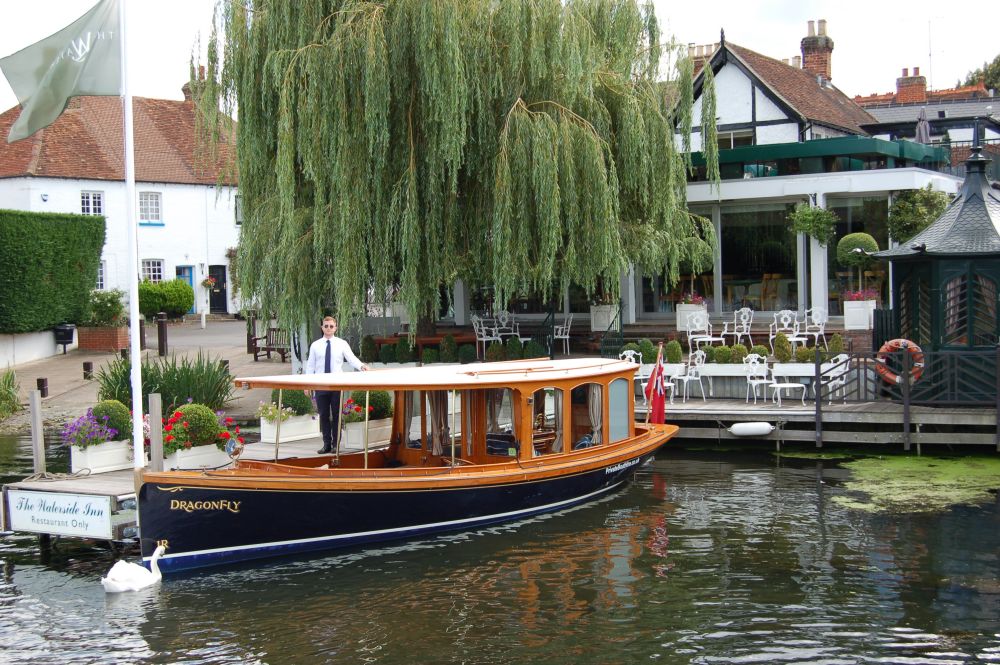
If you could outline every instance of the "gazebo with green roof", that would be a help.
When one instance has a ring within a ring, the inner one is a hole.
[[[941,216],[907,243],[873,254],[877,258],[889,260],[893,264],[892,283],[895,323],[901,337],[917,343],[926,351],[955,351],[977,349],[995,349],[1000,338],[1000,300],[1000,191],[987,179],[986,166],[991,161],[983,156],[977,130],[972,153],[967,162],[967,175],[959,192]]]

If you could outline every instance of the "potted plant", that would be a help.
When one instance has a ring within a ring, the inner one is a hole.
[[[278,432],[278,425],[280,421],[280,441],[285,442],[320,437],[319,424],[312,399],[300,390],[283,390],[281,395],[282,409],[278,409],[278,391],[273,389],[270,402],[260,402],[256,413],[260,420],[261,443],[275,443]]]
[[[836,231],[837,215],[831,211],[823,208],[812,206],[806,203],[798,203],[788,218],[791,223],[791,228],[794,233],[802,233],[816,240],[820,245],[825,247],[833,240]]]
[[[185,470],[223,467],[229,463],[230,457],[225,451],[225,445],[230,439],[234,438],[243,443],[239,428],[230,417],[226,417],[222,412],[214,412],[205,405],[191,403],[177,408],[163,423],[163,438],[164,468],[168,470]]]
[[[205,288],[210,290],[216,288],[217,281],[215,277],[211,276],[206,276],[201,282],[201,286]]]
[[[677,330],[682,332],[687,330],[687,321],[690,314],[695,312],[706,311],[706,303],[704,297],[692,290],[684,293],[681,297],[676,306],[676,326]]]
[[[128,329],[125,324],[125,312],[122,300],[124,292],[118,289],[104,291],[95,289],[91,291],[84,312],[84,318],[77,329],[78,349],[88,351],[105,351],[116,352],[129,346]]]
[[[610,293],[604,292],[595,296],[590,306],[590,326],[592,332],[606,332],[610,327],[617,310],[617,301]]]
[[[871,329],[873,325],[873,315],[878,295],[874,289],[862,289],[855,291],[847,291],[843,293],[844,329],[849,330],[864,330]]]
[[[104,400],[90,409],[82,416],[67,423],[62,430],[62,441],[71,447],[71,472],[76,473],[84,469],[89,469],[91,473],[98,473],[133,468],[132,445],[130,440],[131,426],[131,417],[128,408],[118,400]]]
[[[366,392],[354,391],[344,403],[341,419],[343,431],[342,445],[363,447],[366,423],[365,408],[366,402],[368,409],[367,428],[369,446],[388,443],[392,427],[392,399],[387,391],[375,390]]]
[[[869,299],[872,292],[865,289],[863,281],[863,271],[873,260],[870,254],[879,250],[877,242],[872,236],[866,233],[852,233],[841,238],[837,246],[837,260],[844,268],[858,268],[858,282],[860,291],[851,293],[852,298],[848,298],[848,293],[844,294],[845,305],[844,309],[846,329],[868,329],[872,328],[873,311],[877,294]],[[847,326],[847,312],[849,308],[856,311],[856,315],[852,315],[852,327]],[[860,317],[862,308],[867,309],[863,324]],[[848,306],[848,302],[866,302],[866,305],[854,305]],[[863,300],[858,298],[860,293]]]

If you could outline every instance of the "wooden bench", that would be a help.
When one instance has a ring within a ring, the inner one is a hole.
[[[271,360],[271,354],[275,353],[279,354],[282,362],[287,361],[287,356],[291,353],[289,331],[281,328],[269,328],[265,336],[254,338],[254,344],[253,348],[254,360],[258,361],[260,357],[266,354],[267,358]]]

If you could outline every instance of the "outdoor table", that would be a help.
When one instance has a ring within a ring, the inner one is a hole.
[[[424,346],[436,346],[440,344],[443,339],[447,334],[451,334],[457,345],[476,343],[476,337],[474,333],[466,331],[456,331],[456,332],[415,337],[413,343],[417,353],[417,357],[421,359]],[[377,350],[382,346],[388,344],[396,344],[406,335],[397,335],[387,337],[373,337]]]

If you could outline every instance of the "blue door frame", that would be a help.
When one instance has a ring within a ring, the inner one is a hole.
[[[194,290],[194,266],[176,266],[176,278],[187,282],[190,287]],[[196,304],[193,304],[188,313],[193,315],[196,311]],[[194,302],[198,302],[196,297]]]

